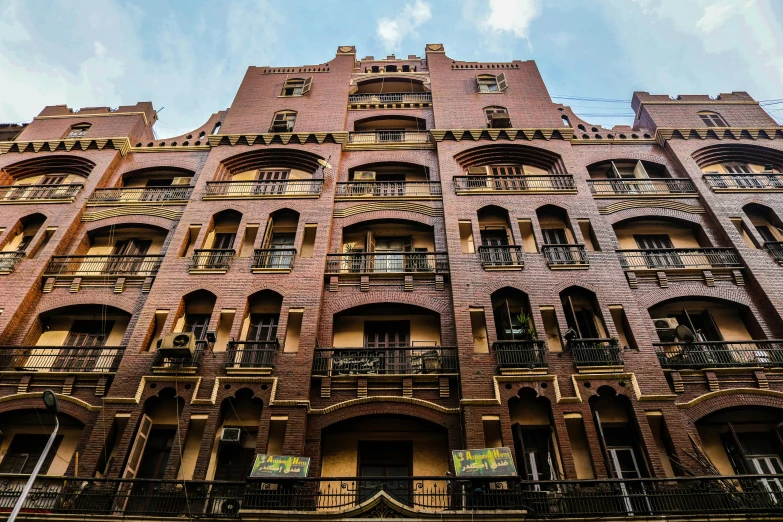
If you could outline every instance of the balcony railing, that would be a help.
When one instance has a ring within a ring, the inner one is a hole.
[[[589,261],[587,255],[584,245],[580,244],[559,244],[555,245],[542,245],[542,251],[550,268],[567,267],[585,267],[589,265]]]
[[[493,346],[499,368],[546,368],[547,366],[545,341],[536,340],[502,340],[504,341],[494,341]]]
[[[152,365],[159,374],[168,370],[174,370],[200,367],[203,355],[208,345],[208,341],[196,341],[196,347],[192,356],[172,356],[168,355],[164,352],[158,351],[155,354],[155,358]]]
[[[340,273],[370,273],[374,274],[391,273],[449,273],[448,253],[414,252],[375,252],[365,253],[327,254],[326,272],[335,274]]]
[[[572,175],[540,175],[518,176],[492,176],[475,175],[471,176],[455,176],[453,179],[456,193],[463,193],[487,191],[496,192],[528,192],[532,193],[539,192],[575,192],[576,188]]]
[[[355,104],[404,103],[432,103],[432,93],[424,92],[420,93],[381,93],[353,94],[349,95],[349,104]]]
[[[597,196],[610,195],[637,196],[644,196],[649,195],[653,196],[670,195],[695,195],[696,191],[695,187],[690,179],[678,178],[645,178],[640,179],[625,179],[587,180],[592,194]]]
[[[0,186],[0,203],[9,202],[17,202],[41,200],[73,200],[84,185],[76,182],[76,184],[44,185],[28,185]]]
[[[274,367],[276,356],[279,349],[279,341],[276,339],[272,341],[232,341],[228,343],[226,366],[227,369],[251,368],[270,368]]]
[[[378,182],[372,182],[354,181],[337,183],[336,188],[336,197],[343,197],[358,198],[381,197],[385,198],[424,197],[438,196],[442,195],[440,182],[414,181]]]
[[[352,375],[417,374],[449,374],[458,372],[458,358],[456,348],[449,348],[437,346],[425,347],[398,347],[328,348],[316,349],[313,364],[313,374],[324,376]]]
[[[708,185],[715,191],[732,191],[736,190],[749,191],[783,190],[783,174],[760,174],[706,174],[703,176]]]
[[[673,249],[619,250],[617,252],[622,267],[627,270],[634,270],[697,269],[714,269],[739,268],[743,266],[736,250],[729,248],[702,248],[690,249],[677,248]]]
[[[207,182],[203,198],[253,198],[276,197],[316,197],[320,195],[323,183],[323,179],[303,179],[299,180],[260,180],[238,181],[217,181]]]
[[[568,345],[573,353],[574,361],[576,366],[621,366],[624,364],[622,350],[617,339],[596,338],[592,339],[583,338],[570,341]]]
[[[783,367],[783,340],[753,340],[751,341],[731,341],[680,343],[655,343],[655,349],[662,368],[668,368],[672,369],[685,368],[751,367]]]
[[[767,251],[773,259],[773,260],[782,265],[783,265],[783,242],[765,242],[763,246]]]
[[[430,142],[430,135],[428,131],[376,131],[372,132],[353,132],[349,133],[349,144],[392,144],[396,143],[421,144],[425,144]]]
[[[24,251],[8,251],[6,252],[0,252],[0,274],[7,274],[13,272],[17,263],[26,256]]]
[[[77,347],[73,346],[1,346],[0,351],[0,371],[98,372],[116,372],[126,347],[118,346]]]
[[[293,267],[294,262],[296,255],[296,249],[292,248],[279,248],[277,249],[258,249],[254,250],[253,258],[251,268],[257,270],[269,270],[290,271]]]
[[[481,245],[478,250],[478,254],[482,267],[486,268],[511,267],[515,267],[520,268],[524,267],[524,258],[521,246],[516,245],[496,246],[485,246]]]
[[[182,202],[188,201],[192,193],[193,188],[190,186],[183,185],[181,186],[153,187],[129,188],[125,187],[96,189],[88,200],[88,204],[95,205],[138,204],[152,204]]]
[[[189,268],[192,271],[228,270],[232,261],[235,256],[235,250],[231,249],[195,249],[191,258]]]
[[[139,276],[143,277],[156,275],[163,260],[163,255],[84,255],[82,256],[52,256],[45,272],[45,276],[98,276],[102,275],[117,276]]]

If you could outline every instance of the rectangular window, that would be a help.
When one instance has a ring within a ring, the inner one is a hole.
[[[316,238],[317,228],[317,224],[305,224],[304,233],[301,250],[300,256],[304,258],[312,258],[313,256],[315,242]]]
[[[586,434],[583,419],[581,413],[566,413],[564,414],[569,441],[576,471],[577,479],[594,479],[595,475],[593,465]]]
[[[742,237],[747,246],[752,249],[757,249],[760,247],[756,243],[755,239],[749,232],[746,227],[742,218],[730,218],[730,220]]]
[[[566,230],[563,228],[549,228],[545,229],[542,229],[542,233],[544,244],[549,245],[565,245],[569,243],[567,236]]]
[[[63,346],[69,346],[84,347],[103,346],[113,327],[115,321],[87,320],[75,320],[72,324]]]
[[[633,349],[638,349],[626,314],[622,305],[610,305],[609,309],[618,334],[618,338],[621,346]]]
[[[112,426],[107,434],[104,443],[104,447],[99,456],[98,462],[96,467],[95,476],[99,478],[107,476],[116,456],[117,447],[117,443],[122,436],[127,425],[129,414],[116,414],[112,422]]]
[[[586,249],[589,251],[601,251],[600,246],[594,233],[592,225],[589,219],[579,219],[578,224],[582,233],[582,234]]]
[[[197,239],[201,229],[201,225],[190,225],[188,229],[183,247],[181,251],[181,257],[189,257],[192,255],[195,248]]]
[[[304,309],[299,308],[294,310],[293,308],[289,310],[286,332],[286,336],[284,348],[284,352],[289,353],[293,353],[298,352],[299,348]]]
[[[7,450],[0,463],[0,473],[31,474],[47,443],[50,435],[46,434],[25,434],[19,433],[14,436]],[[53,445],[43,463],[40,473],[46,474],[52,462],[63,439],[63,435],[57,435],[54,441]]]
[[[235,316],[235,309],[227,309],[221,311],[216,334],[217,339],[213,347],[213,352],[220,352],[225,351],[230,337],[231,331]]]
[[[523,245],[524,251],[528,253],[533,253],[538,252],[538,247],[533,229],[532,220],[519,220],[518,223]]]
[[[463,220],[459,220],[459,229],[461,245],[461,249],[462,253],[474,253],[474,241],[473,236],[472,225],[471,221]]]
[[[39,244],[29,255],[30,258],[36,258],[41,251],[43,251],[57,230],[57,227],[47,227],[45,230],[42,241]]]
[[[496,448],[503,447],[501,424],[499,416],[493,415],[483,415],[482,420],[485,444],[485,448]]]
[[[288,417],[286,416],[272,416],[270,423],[269,434],[266,453],[269,455],[282,455],[287,427]]]
[[[156,310],[155,315],[153,319],[153,329],[151,338],[146,350],[148,351],[155,345],[162,335],[164,326],[169,314],[169,310]]]
[[[244,237],[242,242],[242,246],[239,253],[239,257],[250,257],[253,252],[255,243],[259,228],[260,224],[248,224],[246,227]]]
[[[542,306],[540,309],[544,326],[548,351],[553,352],[562,352],[563,348],[559,328],[554,306]]]
[[[469,308],[474,345],[474,353],[488,353],[489,349],[487,335],[486,318],[484,308]]]
[[[208,415],[192,415],[187,433],[182,450],[181,461],[177,476],[177,480],[192,480],[194,475],[196,465],[201,442],[203,438],[206,426],[207,419]]]

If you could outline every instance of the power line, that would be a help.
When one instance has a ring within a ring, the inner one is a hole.
[[[608,102],[615,103],[629,103],[632,101],[630,100],[611,99],[605,98],[600,98],[584,97],[568,95],[551,95],[551,98],[560,99],[570,100],[587,101]]]

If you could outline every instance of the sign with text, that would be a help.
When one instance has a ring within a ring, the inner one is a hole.
[[[305,457],[287,456],[277,456],[262,454],[257,454],[255,461],[250,473],[250,478],[295,478],[306,477],[309,468],[310,458]]]
[[[468,477],[473,476],[479,477],[484,476],[512,476],[517,474],[512,455],[509,448],[503,447],[499,448],[489,448],[465,450],[453,450],[452,453],[456,475]]]

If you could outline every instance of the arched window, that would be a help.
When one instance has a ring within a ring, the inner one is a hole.
[[[495,106],[485,107],[484,111],[486,115],[488,128],[510,128],[511,126],[510,118],[507,110],[505,107]]]
[[[504,72],[497,75],[498,76],[487,74],[476,76],[479,93],[496,93],[504,91],[508,86],[508,85]]]
[[[306,95],[310,91],[312,83],[312,76],[307,78],[293,78],[286,80],[286,81],[281,92],[281,96],[289,97]]]
[[[297,114],[295,111],[279,111],[274,116],[273,121],[270,127],[270,132],[276,133],[277,132],[293,132],[295,122]]]
[[[83,137],[87,131],[91,126],[91,123],[79,123],[71,126],[69,132],[66,136],[66,138],[79,138]]]
[[[727,127],[729,126],[720,114],[714,112],[704,111],[699,112],[699,116],[707,127]]]

